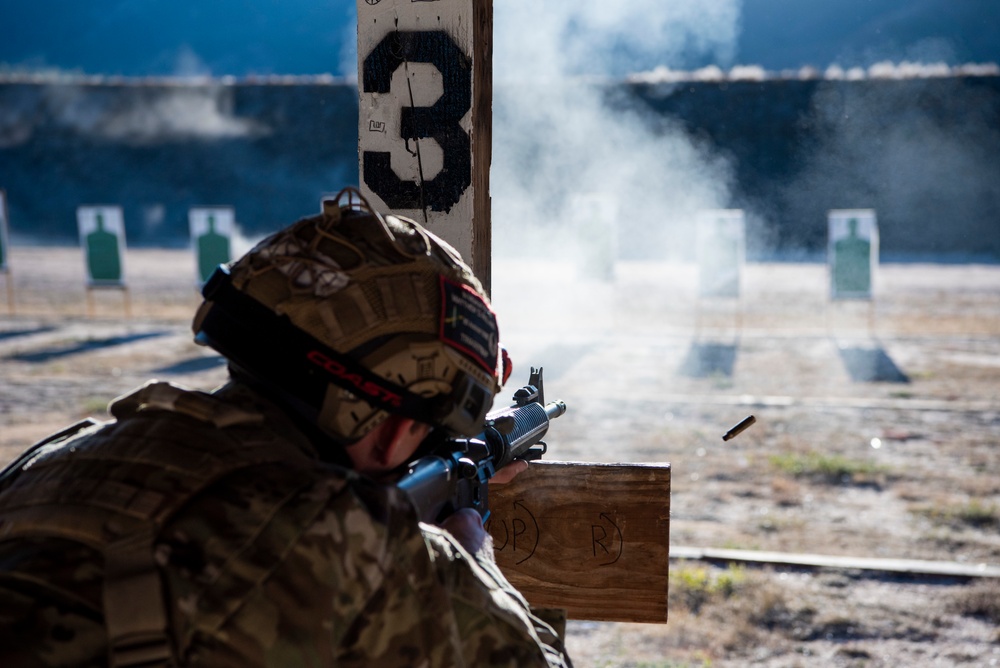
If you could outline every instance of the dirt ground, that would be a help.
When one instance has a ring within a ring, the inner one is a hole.
[[[671,462],[671,545],[1000,565],[1000,266],[895,264],[880,267],[874,302],[830,302],[825,266],[816,264],[748,264],[741,300],[699,300],[694,265],[621,262],[610,282],[580,277],[572,266],[497,260],[493,268],[493,292],[504,341],[515,360],[515,382],[526,378],[528,366],[544,366],[547,398],[565,400],[570,409],[549,431],[550,459],[604,462]],[[1000,582],[893,575],[868,571],[741,567],[672,559],[669,623],[657,626],[571,621],[567,640],[577,666],[1000,666]],[[193,259],[184,251],[130,249],[128,263],[130,318],[122,291],[95,291],[89,317],[78,249],[14,247],[11,256],[12,275],[0,276],[0,289],[13,288],[14,312],[0,290],[0,461],[6,462],[38,438],[86,415],[104,418],[108,400],[155,376],[206,390],[220,383],[226,374],[217,357],[191,343],[188,323],[198,300]],[[720,435],[751,413],[758,423],[728,443]]]

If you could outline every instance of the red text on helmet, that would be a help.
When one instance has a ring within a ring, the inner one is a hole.
[[[398,408],[402,405],[402,397],[397,394],[374,382],[363,379],[360,375],[348,371],[344,365],[316,350],[312,350],[307,355],[307,359],[332,375],[352,385],[358,392],[374,399],[383,404]]]

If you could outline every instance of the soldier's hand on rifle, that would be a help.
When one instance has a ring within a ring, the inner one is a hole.
[[[519,474],[528,468],[528,462],[523,460],[515,460],[503,468],[496,472],[494,476],[490,479],[490,484],[505,484],[513,480]]]
[[[481,558],[486,558],[494,561],[492,537],[485,529],[479,512],[470,508],[463,508],[458,510],[443,521],[440,525],[450,533],[469,553]]]
[[[457,511],[441,522],[441,526],[452,534],[461,545],[472,554],[494,560],[492,538],[483,526],[482,518],[478,512],[470,508],[464,508]],[[496,473],[494,477],[490,479],[490,484],[506,484],[528,468],[528,461],[515,461]]]

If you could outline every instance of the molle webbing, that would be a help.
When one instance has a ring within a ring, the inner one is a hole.
[[[72,539],[103,553],[105,561],[103,604],[109,642],[109,664],[115,668],[171,665],[173,661],[162,582],[154,557],[154,544],[165,523],[203,489],[236,470],[272,462],[301,460],[303,456],[295,445],[261,428],[262,415],[242,410],[204,393],[188,392],[164,383],[153,383],[114,403],[110,411],[120,420],[96,429],[89,429],[58,444],[43,446],[20,467],[0,496],[4,510],[0,541],[21,537],[50,537]],[[213,439],[212,448],[201,447],[208,432]],[[206,421],[219,429],[205,430]]]

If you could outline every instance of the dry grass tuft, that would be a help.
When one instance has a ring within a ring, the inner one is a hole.
[[[1000,581],[988,580],[989,581],[978,582],[954,594],[947,607],[950,611],[966,616],[979,618],[994,624],[1000,626]]]
[[[838,454],[830,454],[810,451],[802,453],[785,453],[772,455],[767,459],[772,467],[782,473],[798,478],[806,478],[831,484],[884,484],[884,479],[889,472],[888,468],[868,460],[848,458]]]
[[[936,524],[957,528],[969,527],[980,530],[993,530],[1000,529],[1000,506],[992,503],[985,503],[977,499],[971,499],[966,501],[955,503],[941,503],[916,505],[910,510],[915,514],[926,518]]]

